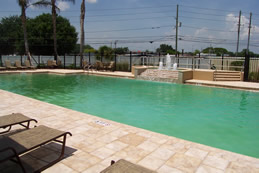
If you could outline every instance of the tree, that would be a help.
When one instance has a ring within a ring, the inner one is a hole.
[[[118,47],[120,48],[115,48],[114,51],[118,54],[125,54],[129,52],[129,51],[128,47]]]
[[[168,53],[171,54],[175,54],[175,51],[171,45],[163,44],[161,44],[159,49],[158,47],[156,50],[156,52]]]
[[[203,53],[208,53],[213,54],[211,53],[218,55],[216,56],[221,56],[223,54],[228,54],[228,50],[224,48],[218,48],[208,47],[202,50]]]
[[[56,10],[58,9],[59,11],[59,9],[56,5],[57,0],[51,0],[52,16],[53,32],[54,49],[54,58],[56,61],[58,57],[57,44],[57,36],[56,31],[57,33],[56,22],[57,14]],[[75,0],[59,0],[62,1],[69,1],[75,3]]]
[[[246,55],[247,49],[243,49],[240,53],[239,51],[237,55],[241,57],[245,57]],[[250,51],[249,52],[249,56],[252,57],[259,57],[259,54],[255,54],[254,52]]]
[[[21,19],[17,16],[9,16],[11,17],[2,18],[1,22],[0,23],[0,54],[5,55],[17,53],[17,46],[22,39],[23,41],[23,32]],[[24,44],[23,42],[23,46],[24,48]]]
[[[88,45],[84,45],[83,48],[83,52],[86,53],[91,52],[95,52],[96,50],[94,48],[87,44]],[[76,44],[73,51],[70,53],[76,54],[80,54],[80,48],[81,44]]]
[[[96,57],[97,59],[101,59],[101,57],[103,57],[108,60],[112,60],[113,58],[113,53],[114,53],[112,48],[111,48],[107,46],[103,46],[99,48],[97,52]]]
[[[196,55],[200,53],[200,50],[196,49],[194,52],[194,55]]]
[[[28,20],[28,31],[30,47],[32,53],[36,55],[53,55],[54,53],[53,40],[52,34],[53,30],[52,19],[52,15],[50,14],[43,14],[38,16],[33,19]],[[57,21],[56,30],[56,36],[58,37],[57,44],[58,49],[57,50],[58,54],[62,54],[63,55],[67,53],[71,53],[74,49],[76,45],[77,40],[77,36],[76,29],[70,24],[69,20],[60,16],[57,16],[56,21]]]
[[[30,6],[32,5],[37,6],[45,5],[50,4],[44,0],[40,0],[36,2],[32,3],[31,4],[31,0],[18,0],[18,3],[21,8],[21,17],[23,30],[24,36],[24,38],[25,52],[31,64],[31,57],[29,49],[28,39],[27,35],[26,20],[26,9]]]
[[[85,11],[85,0],[82,0],[81,7],[80,23],[81,36],[80,39],[80,62],[84,61],[83,60],[84,44],[84,40],[85,38],[84,35],[85,37],[84,32],[84,27]]]

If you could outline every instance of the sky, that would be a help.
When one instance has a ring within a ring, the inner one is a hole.
[[[105,45],[115,47],[128,47],[133,51],[143,51],[147,50],[154,51],[161,44],[168,44],[175,48],[176,26],[176,6],[179,5],[178,12],[178,51],[184,49],[185,52],[204,49],[209,46],[226,48],[230,51],[235,52],[237,45],[237,35],[239,15],[241,9],[241,13],[240,38],[239,51],[246,48],[247,49],[250,11],[252,14],[252,18],[250,46],[250,50],[259,54],[259,0],[163,0],[86,0],[85,39],[86,44],[89,44],[95,48]],[[70,2],[57,0],[57,4],[60,9],[59,15],[67,18],[76,29],[80,34],[80,10],[81,0],[76,0],[75,4]],[[20,14],[20,8],[17,3],[17,0],[0,0],[0,18]],[[40,8],[30,7],[27,11],[27,16],[32,18],[43,13],[51,13],[50,8]]]

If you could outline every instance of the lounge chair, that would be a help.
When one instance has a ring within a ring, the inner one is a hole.
[[[56,61],[54,60],[48,60],[47,63],[47,67],[52,68],[57,67]]]
[[[96,61],[96,70],[104,70],[105,68],[102,62],[100,61]]]
[[[123,159],[120,159],[120,160],[116,162],[112,161],[112,165],[108,167],[99,173],[156,173],[156,171],[153,171],[143,167],[139,165],[137,165]]]
[[[0,70],[6,70],[6,67],[0,67]]]
[[[11,61],[9,60],[5,60],[5,65],[7,69],[16,69],[18,68],[11,65]]]
[[[60,59],[58,59],[57,62],[57,67],[61,67],[62,63]]]
[[[58,158],[47,165],[43,167],[36,171],[34,172],[40,172],[56,163],[62,159],[64,155],[66,139],[67,135],[73,136],[70,132],[65,132],[51,128],[41,125],[40,126],[23,131],[18,133],[12,134],[8,136],[4,136],[0,138],[0,163],[10,160],[14,161],[19,164],[24,173],[25,171],[26,173],[25,167],[21,161],[20,156],[28,154],[35,149],[54,141],[62,144],[61,153],[59,157]],[[61,138],[62,136],[63,140],[58,140],[58,138]]]
[[[0,132],[0,134],[3,134],[9,132],[11,130],[12,126],[16,125],[20,125],[26,128],[27,129],[29,129],[30,123],[30,122],[35,121],[33,122],[37,123],[37,120],[30,118],[20,113],[13,113],[8,115],[2,116],[0,116],[0,129],[4,129],[8,128],[7,130]]]
[[[82,66],[85,71],[87,69],[88,70],[93,68],[93,66],[89,64],[87,64],[89,63],[85,60],[82,61]]]
[[[21,61],[17,60],[15,62],[15,66],[19,69],[27,69],[27,67],[26,66],[22,66],[21,63]]]
[[[116,62],[112,61],[106,66],[106,70],[114,71],[115,69],[115,63]]]
[[[30,60],[25,60],[25,66],[30,69],[36,69],[36,67],[31,65],[29,61]]]

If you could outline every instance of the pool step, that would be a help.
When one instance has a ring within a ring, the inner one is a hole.
[[[243,74],[241,72],[231,71],[215,71],[214,74],[214,81],[241,81],[242,79],[241,75]]]

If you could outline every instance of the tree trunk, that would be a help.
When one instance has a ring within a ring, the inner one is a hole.
[[[80,23],[81,34],[80,43],[80,62],[82,66],[83,57],[84,47],[84,41],[85,37],[84,33],[85,35],[84,31],[84,27],[85,11],[85,0],[82,0],[81,6],[81,10]]]
[[[24,4],[22,7],[22,13],[21,17],[23,30],[24,36],[25,52],[26,56],[27,54],[27,58],[29,61],[31,65],[31,56],[29,50],[28,38],[27,34],[26,21],[26,13],[25,9],[26,11]]]
[[[58,61],[57,60],[58,55],[57,50],[57,43],[56,28],[56,6],[55,4],[56,0],[51,0],[52,6],[52,18],[53,28],[53,32],[54,48],[54,60]]]

